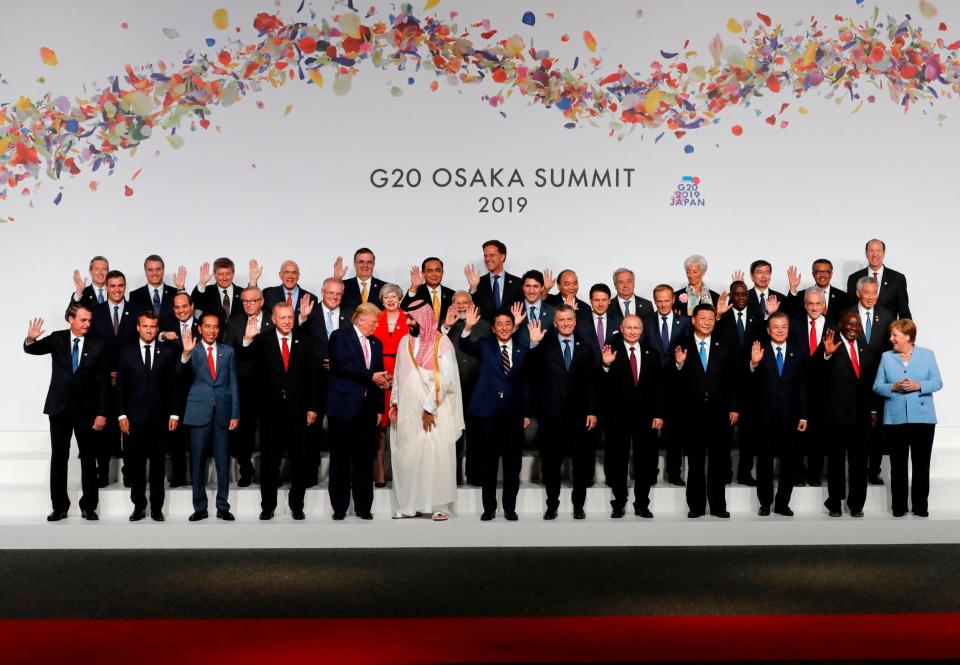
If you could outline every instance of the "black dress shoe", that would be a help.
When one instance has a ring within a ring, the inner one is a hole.
[[[495,516],[495,512],[484,511],[481,516],[481,521],[489,521],[493,520]]]
[[[778,515],[790,517],[794,516],[794,512],[788,507],[784,507],[780,508],[775,508],[774,511]]]
[[[165,517],[162,511],[158,510],[151,512],[151,519],[154,521],[161,522],[165,521]]]
[[[742,477],[738,477],[737,482],[739,484],[747,486],[756,487],[757,483],[756,479],[751,476],[744,476]]]
[[[129,521],[133,522],[138,521],[145,519],[146,515],[146,510],[137,508],[132,513],[129,517]]]
[[[856,511],[858,512],[851,512],[851,517],[858,518],[862,518],[865,514],[861,511]]]
[[[724,519],[728,519],[730,518],[730,514],[729,512],[724,510],[724,511],[711,512],[712,516]]]
[[[384,488],[387,486],[387,482],[375,482],[374,485],[375,488]]]
[[[217,510],[216,516],[218,520],[219,519],[226,521],[234,521],[235,519],[234,515],[228,510]]]
[[[373,520],[373,516],[371,512],[367,511],[368,512],[363,512],[357,513],[358,517],[364,520]]]
[[[653,513],[647,508],[634,508],[635,515],[647,519],[653,519]]]
[[[334,512],[332,516],[332,519],[336,521],[341,521],[345,519],[346,514],[343,512]]]
[[[895,511],[892,513],[894,518],[898,518],[903,517],[907,514],[906,513],[905,511]]]
[[[582,520],[586,518],[585,512],[581,509],[578,509],[573,511],[573,518],[578,520]]]
[[[505,519],[509,521],[518,521],[518,515],[516,511],[505,511],[504,514]]]
[[[794,480],[793,485],[795,487],[805,487],[807,483],[803,480]]]
[[[306,518],[305,514],[303,510],[292,510],[291,513],[292,519],[299,521],[305,520]]]
[[[208,517],[208,510],[197,510],[192,513],[188,519],[188,521],[194,522],[209,518]]]
[[[679,476],[670,476],[668,479],[668,483],[671,485],[681,487],[685,487],[686,485],[685,481]]]
[[[98,488],[102,489],[107,487],[109,484],[109,480],[104,478],[100,478],[102,479],[98,479]]]
[[[271,520],[274,516],[274,510],[262,509],[259,515],[259,520],[266,521]]]
[[[769,516],[771,511],[769,507],[763,506],[759,508],[758,513],[759,516]]]
[[[625,509],[621,507],[619,508],[613,508],[611,512],[611,518],[617,519],[625,517]]]
[[[546,520],[553,520],[557,518],[557,510],[549,508],[544,512],[543,519]]]
[[[95,511],[91,510],[81,510],[81,517],[86,520],[95,521],[99,520],[99,516]]]
[[[46,520],[50,522],[54,522],[66,519],[68,515],[67,511],[54,510],[46,516]]]
[[[830,510],[829,512],[829,516],[832,517],[837,518],[842,517],[842,512],[838,510]]]
[[[250,486],[252,482],[252,476],[241,475],[238,481],[238,487],[244,488]]]
[[[868,476],[868,481],[870,485],[879,485],[881,486],[885,484],[883,479],[877,474]]]
[[[696,511],[689,511],[687,515],[688,518],[692,519],[696,519],[704,516],[705,513]]]
[[[821,487],[822,485],[822,480],[820,479],[810,479],[808,478],[806,482],[807,486],[814,487]]]
[[[929,516],[929,512],[927,511],[923,511],[913,510],[913,515],[920,517],[925,518]]]

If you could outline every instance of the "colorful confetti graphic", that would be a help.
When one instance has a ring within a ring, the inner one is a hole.
[[[300,21],[260,12],[252,22],[260,40],[203,53],[190,51],[177,63],[158,62],[140,69],[127,64],[122,75],[109,77],[107,84],[81,100],[48,94],[37,100],[24,98],[0,105],[0,200],[10,192],[32,197],[43,181],[60,181],[64,175],[89,177],[88,188],[98,190],[93,174],[104,169],[111,174],[121,155],[134,153],[142,143],[164,137],[169,147],[182,148],[185,131],[207,130],[215,107],[229,107],[264,88],[296,83],[323,87],[328,80],[335,96],[348,95],[353,77],[367,67],[402,72],[409,86],[420,72],[433,79],[429,87],[483,85],[477,96],[500,111],[512,96],[558,113],[563,127],[596,126],[619,140],[638,127],[656,132],[656,143],[669,132],[680,140],[692,130],[720,122],[726,108],[750,106],[778,94],[800,100],[812,94],[852,105],[852,112],[884,95],[907,111],[917,104],[933,107],[956,94],[960,83],[960,43],[929,36],[908,17],[881,17],[879,10],[859,19],[836,15],[825,21],[815,17],[788,27],[759,12],[748,20],[731,17],[701,55],[687,43],[677,52],[663,50],[645,72],[605,68],[602,42],[587,28],[582,33],[585,60],[564,64],[514,31],[536,25],[533,12],[518,12],[516,26],[493,27],[488,19],[463,25],[454,11],[448,16],[416,14],[410,4],[394,15],[361,14],[349,3],[343,12],[328,19]],[[773,114],[755,111],[767,124],[787,128],[784,113],[792,104],[785,100]],[[211,17],[214,28],[225,31],[229,23],[226,10],[219,9]],[[45,66],[57,66],[56,52],[45,46],[39,56]],[[936,7],[924,0],[919,9],[925,19],[937,15]],[[695,151],[689,137],[678,144],[687,154]],[[161,28],[169,39],[180,38],[175,28]],[[746,131],[739,123],[729,129],[735,138]],[[389,93],[398,98],[404,89],[394,84]],[[124,195],[133,196],[132,187],[124,185]]]

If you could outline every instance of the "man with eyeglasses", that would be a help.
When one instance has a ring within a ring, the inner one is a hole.
[[[822,292],[824,301],[824,310],[823,315],[827,323],[836,325],[842,312],[851,306],[854,302],[847,292],[832,286],[833,264],[829,259],[819,258],[812,263],[812,271],[815,287]],[[790,266],[787,271],[788,282],[790,287],[784,305],[785,310],[792,318],[801,318],[804,314],[806,289],[798,290],[801,279],[801,275],[795,266]]]

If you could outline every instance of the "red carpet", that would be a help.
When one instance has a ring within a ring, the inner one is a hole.
[[[416,619],[13,620],[0,621],[0,663],[58,663],[65,661],[131,664],[209,661],[235,665],[271,662],[352,663],[452,663],[636,661],[863,660],[960,658],[960,613],[927,614],[710,616],[424,618]]]

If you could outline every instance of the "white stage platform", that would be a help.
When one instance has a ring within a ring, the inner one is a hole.
[[[883,461],[887,486],[869,486],[864,518],[829,518],[823,506],[827,486],[795,488],[791,504],[796,517],[757,517],[756,489],[738,485],[728,486],[726,495],[731,519],[713,518],[687,519],[684,489],[662,484],[652,489],[651,508],[656,518],[648,520],[633,516],[629,502],[627,517],[615,521],[609,517],[611,492],[603,483],[602,466],[598,463],[597,485],[587,491],[587,520],[572,520],[569,488],[563,488],[559,519],[543,522],[544,493],[536,478],[536,458],[525,456],[518,506],[519,522],[506,522],[500,513],[493,522],[480,523],[481,499],[479,488],[461,488],[458,493],[458,513],[446,523],[434,523],[428,519],[391,520],[395,500],[391,488],[375,490],[374,521],[362,521],[350,514],[343,522],[333,522],[325,485],[326,458],[321,469],[321,486],[306,492],[306,521],[293,521],[286,507],[286,490],[279,491],[277,516],[270,522],[259,522],[260,499],[258,487],[231,488],[230,501],[238,521],[229,524],[212,518],[199,523],[186,522],[192,509],[190,488],[167,489],[165,507],[167,521],[130,523],[127,518],[132,509],[128,490],[117,482],[100,491],[99,522],[86,522],[79,517],[79,461],[70,461],[70,518],[52,525],[44,520],[50,509],[48,485],[49,445],[47,432],[0,433],[0,548],[16,549],[51,548],[271,548],[641,546],[808,545],[939,543],[960,543],[960,428],[939,428],[931,468],[930,518],[893,518],[890,512],[888,461]],[[207,487],[212,508],[214,490],[212,482]]]

